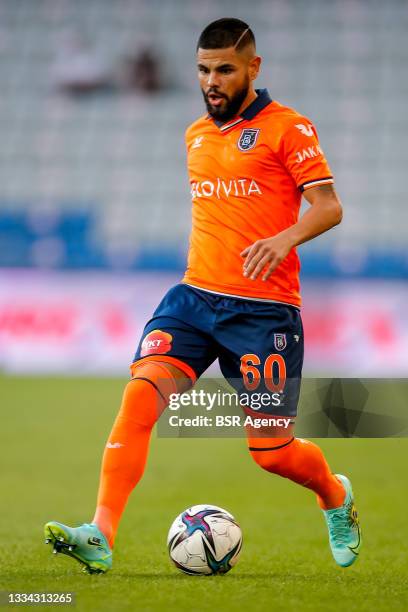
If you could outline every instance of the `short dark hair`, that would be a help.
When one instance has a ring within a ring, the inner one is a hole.
[[[231,47],[235,47],[239,51],[251,43],[255,46],[255,38],[253,33],[248,24],[241,20],[234,18],[221,18],[209,24],[202,32],[198,40],[197,47],[197,51],[199,48],[206,49],[218,49]]]

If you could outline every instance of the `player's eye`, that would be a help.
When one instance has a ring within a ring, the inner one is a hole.
[[[203,66],[199,66],[198,69],[199,72],[203,74],[207,74],[209,72],[207,68]]]
[[[222,67],[224,68],[220,68],[220,72],[223,74],[229,74],[233,72],[233,68],[229,67]]]

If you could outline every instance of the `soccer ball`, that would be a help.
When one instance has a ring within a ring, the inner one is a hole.
[[[232,515],[224,509],[216,506],[208,505],[196,505],[189,508],[177,516],[171,526],[168,534],[167,543],[170,557],[178,569],[190,575],[200,575],[223,574],[229,571],[236,563],[239,557],[242,545],[242,531]]]

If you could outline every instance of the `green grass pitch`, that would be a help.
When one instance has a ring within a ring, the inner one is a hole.
[[[406,610],[408,606],[407,508],[407,439],[361,440],[323,440],[319,442],[326,453],[333,470],[349,475],[353,483],[363,530],[364,546],[359,560],[351,569],[338,568],[332,560],[328,545],[325,525],[312,493],[288,481],[262,471],[249,457],[244,439],[159,439],[154,434],[145,476],[131,497],[117,539],[112,573],[93,577],[81,573],[79,564],[63,555],[54,556],[43,542],[42,525],[50,519],[74,525],[92,519],[102,449],[118,406],[124,381],[116,379],[23,378],[1,377],[0,478],[1,517],[0,528],[0,590],[19,592],[71,591],[76,594],[76,609],[93,611],[156,610],[340,610]],[[196,503],[211,503],[225,507],[236,516],[244,532],[243,552],[237,566],[226,576],[194,577],[183,575],[170,564],[166,548],[166,532],[177,513]]]

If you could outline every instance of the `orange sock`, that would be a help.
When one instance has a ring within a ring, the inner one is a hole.
[[[97,524],[108,540],[111,547],[113,546],[119,522],[131,492],[143,475],[147,457],[151,431],[158,418],[167,405],[170,394],[190,387],[195,378],[193,370],[186,364],[174,358],[163,356],[150,356],[131,364],[132,379],[125,388],[120,409],[111,432],[104,452],[101,469],[96,511],[92,522]]]
[[[158,410],[165,407],[164,399],[160,397],[154,386],[149,381],[136,379],[128,383],[124,392],[121,407],[114,424],[103,456],[96,512],[93,520],[108,539],[110,546],[113,546],[114,541],[119,522],[129,496],[143,474],[146,462],[151,431],[158,417]]]
[[[338,507],[343,503],[345,496],[345,491],[343,486],[331,472],[321,449],[315,443],[299,438],[248,438],[249,451],[254,459],[263,469],[291,480],[314,491],[317,495],[318,503],[322,509],[326,509]]]

